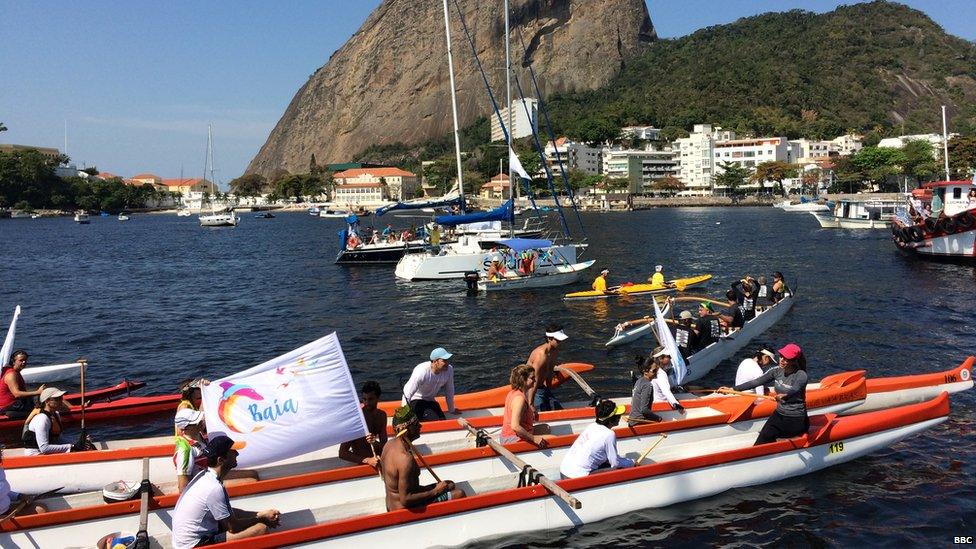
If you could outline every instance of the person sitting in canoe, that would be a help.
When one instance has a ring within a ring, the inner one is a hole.
[[[618,455],[616,444],[616,435],[612,429],[618,425],[626,407],[605,399],[599,401],[595,408],[596,421],[585,429],[576,439],[566,454],[560,466],[560,473],[563,478],[577,478],[586,476],[602,467],[612,469],[635,466],[633,460]]]
[[[181,399],[177,407],[177,413],[182,410],[202,411],[202,396],[201,387],[209,385],[209,381],[205,379],[199,379],[187,378],[180,383],[179,390]],[[205,422],[200,424],[202,435],[205,439],[207,431]],[[181,433],[180,429],[176,426],[175,431],[175,436],[179,437]]]
[[[560,345],[569,338],[559,324],[548,324],[545,334],[546,341],[531,352],[526,363],[535,370],[536,382],[526,393],[536,412],[564,409],[562,405],[554,395],[552,389],[552,384],[555,373]]]
[[[692,323],[694,318],[690,311],[685,310],[680,312],[677,324],[670,324],[679,351],[684,359],[688,359],[698,348],[697,336],[693,329]]]
[[[217,435],[208,442],[206,450],[207,468],[196,475],[179,497],[172,513],[172,544],[175,549],[187,549],[259,536],[278,526],[281,514],[277,509],[268,509],[260,512],[246,511],[232,508],[223,482],[225,478],[237,465],[238,449],[243,448],[243,443],[236,442],[224,435]]]
[[[175,428],[180,434],[175,437],[174,454],[173,459],[177,477],[177,492],[181,493],[197,473],[201,471],[207,467],[207,460],[205,455],[206,441],[202,428],[204,417],[204,413],[185,407],[177,412],[174,422]]]
[[[719,339],[722,336],[720,319],[714,312],[711,303],[705,301],[699,302],[699,317],[694,326],[694,331],[696,335],[698,346],[697,350],[703,349]]]
[[[665,348],[660,346],[655,348],[647,358],[643,360],[639,366],[642,375],[636,381],[632,399],[631,418],[640,420],[653,421],[661,421],[660,417],[650,411],[653,403],[658,402],[667,402],[673,410],[684,413],[684,408],[673,395],[668,374],[671,367],[671,357]],[[631,421],[630,426],[636,425],[642,421]]]
[[[729,332],[743,326],[745,322],[743,314],[737,301],[736,293],[732,290],[727,290],[726,297],[728,301],[728,305],[719,314],[719,318],[722,326]]]
[[[455,389],[454,385],[453,366],[447,361],[454,355],[440,347],[433,350],[430,355],[430,360],[419,364],[415,367],[403,390],[403,404],[409,406],[421,421],[440,420],[446,419],[444,412],[434,397],[443,390],[449,414],[459,415],[454,404]]]
[[[33,398],[40,395],[46,387],[42,384],[35,390],[27,390],[26,383],[21,372],[27,364],[29,356],[25,350],[16,350],[10,357],[8,364],[4,365],[0,371],[0,377],[2,381],[0,385],[0,412],[12,419],[21,419],[26,418],[34,407]]]
[[[604,293],[604,294],[613,293],[612,291],[608,291],[607,279],[610,273],[610,269],[603,269],[600,274],[594,280],[592,286],[592,290]]]
[[[65,407],[62,398],[65,392],[54,387],[48,387],[43,390],[40,396],[40,407],[34,409],[26,419],[22,433],[22,439],[25,449],[25,455],[39,455],[71,452],[85,450],[86,447],[69,444],[58,444],[63,430],[60,413]]]
[[[774,365],[775,354],[771,351],[766,349],[762,349],[755,352],[752,356],[741,361],[737,369],[735,379],[735,385],[743,384],[759,377],[763,375],[764,370]],[[765,385],[758,385],[753,390],[759,395],[765,394]]]
[[[746,277],[732,284],[732,290],[735,294],[736,302],[745,323],[755,318],[756,310],[756,293],[755,288],[757,284],[753,278],[747,275]]]
[[[420,507],[432,503],[454,500],[466,497],[465,492],[449,480],[441,481],[431,485],[419,485],[420,470],[417,464],[412,443],[420,436],[422,427],[419,419],[410,407],[402,406],[395,411],[392,423],[396,437],[384,446],[381,457],[381,468],[385,489],[386,509],[390,511],[406,508]]]
[[[510,383],[511,389],[506,397],[503,415],[503,421],[499,441],[503,444],[515,443],[523,440],[542,448],[546,448],[548,444],[544,436],[550,432],[548,424],[533,424],[537,416],[529,398],[527,392],[536,385],[536,372],[532,367],[526,364],[520,364],[513,368],[510,374]]]
[[[760,276],[757,282],[756,300],[757,312],[769,307],[774,304],[772,297],[772,289],[768,283],[766,276]]]
[[[806,360],[800,347],[792,342],[779,349],[780,358],[778,367],[771,367],[763,375],[750,381],[735,385],[734,390],[745,391],[763,385],[772,384],[777,402],[777,408],[762,428],[754,445],[758,445],[773,442],[780,438],[789,438],[799,436],[807,432],[809,425],[805,395],[808,378],[806,370]],[[728,390],[727,386],[721,389]]]
[[[361,387],[361,408],[369,433],[364,437],[351,441],[344,442],[339,446],[338,457],[343,460],[358,464],[367,464],[374,468],[378,467],[379,461],[378,456],[387,441],[387,413],[378,407],[381,391],[380,385],[376,381],[368,380]]]
[[[774,303],[779,301],[793,294],[792,293],[785,283],[782,273],[777,271],[773,273],[773,277],[774,281],[772,286],[773,298]]]
[[[675,286],[673,283],[666,283],[663,273],[663,265],[655,265],[655,273],[647,279],[649,283],[656,288],[671,288]]]

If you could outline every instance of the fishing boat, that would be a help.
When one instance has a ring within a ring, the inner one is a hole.
[[[892,239],[900,249],[923,258],[976,261],[976,180],[970,181],[942,181],[923,184],[921,188],[909,194],[906,205],[893,216],[891,222]],[[944,204],[943,209],[937,217],[926,214],[936,194]]]
[[[607,348],[630,343],[647,335],[653,333],[653,326],[656,319],[652,316],[645,316],[639,319],[635,319],[616,325],[614,335],[604,344]],[[663,315],[668,315],[671,310],[671,302],[657,298],[654,299],[659,299],[658,303],[661,308]]]
[[[79,224],[90,224],[90,218],[89,214],[83,211],[79,210],[74,215],[74,221]]]
[[[607,292],[602,292],[591,290],[570,293],[565,295],[563,299],[570,300],[606,299],[611,297],[653,294],[671,294],[684,291],[689,288],[699,286],[712,278],[710,273],[693,277],[676,279],[669,281],[663,286],[646,283],[626,283],[622,285],[608,288]]]
[[[513,271],[509,271],[510,275],[498,278],[488,279],[483,276],[477,283],[478,291],[489,292],[534,289],[567,285],[578,281],[580,274],[594,264],[596,260],[590,260],[584,262],[573,264],[556,265],[553,269],[543,272],[538,272],[526,275],[518,274]]]
[[[558,479],[558,467],[577,434],[555,436],[544,451],[523,442],[508,446],[504,457],[490,447],[472,448],[427,457],[444,478],[453,478],[470,496],[462,500],[430,504],[423,508],[386,512],[382,485],[372,468],[363,466],[260,481],[251,485],[227,487],[234,505],[244,508],[277,508],[283,513],[281,528],[276,533],[246,540],[240,547],[273,547],[307,544],[347,547],[352,543],[393,544],[421,547],[436,545],[457,545],[484,538],[546,528],[568,528],[649,507],[656,507],[708,496],[735,488],[776,481],[812,472],[865,455],[943,422],[949,414],[948,395],[943,394],[931,401],[853,416],[813,415],[809,431],[800,437],[753,447],[758,424],[724,424],[702,439],[702,430],[674,431],[662,440],[662,424],[617,429],[619,453],[635,459],[650,443],[661,444],[639,466],[555,482],[559,498],[537,484],[538,476],[520,473],[511,458],[531,464],[532,472]],[[5,546],[52,546],[69,539],[94,541],[113,531],[133,529],[139,506],[137,502],[112,503],[96,508],[59,509],[53,498],[50,513],[13,518],[4,524],[0,542]],[[168,546],[175,495],[155,496],[148,511],[148,534],[157,544]],[[432,482],[429,472],[423,471],[420,483]],[[322,508],[310,508],[309,502],[326,502]]]
[[[845,199],[836,202],[832,211],[816,211],[810,212],[817,220],[822,228],[865,229],[874,229],[885,228],[890,224],[890,220],[902,202],[895,200],[884,200],[870,199],[864,201]]]

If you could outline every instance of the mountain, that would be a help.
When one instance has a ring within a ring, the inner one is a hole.
[[[557,96],[548,103],[555,127],[571,136],[584,137],[605,126],[651,124],[676,131],[708,122],[743,133],[832,138],[848,130],[864,131],[874,138],[882,135],[941,132],[940,104],[948,106],[951,132],[976,133],[976,44],[947,34],[925,14],[900,4],[879,1],[841,7],[824,15],[798,10],[744,18],[730,24],[706,28],[679,39],[655,41],[642,56],[627,64],[618,77],[600,89]]]
[[[442,4],[436,1],[384,0],[356,32],[298,91],[247,171],[269,175],[282,168],[296,173],[307,170],[312,153],[321,162],[347,162],[368,146],[398,143],[414,144],[450,133],[452,126]],[[511,0],[512,65],[533,64],[545,95],[593,90],[604,85],[657,38],[643,0]],[[458,1],[496,95],[504,100],[504,43],[504,21],[500,2]],[[490,103],[452,1],[451,8],[453,46],[461,125],[467,125],[488,114]],[[524,56],[521,50],[519,31],[528,48]],[[519,74],[527,83],[527,70],[520,67]]]

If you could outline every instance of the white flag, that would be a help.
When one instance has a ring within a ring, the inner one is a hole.
[[[657,333],[659,342],[667,351],[671,357],[672,369],[675,385],[679,385],[686,376],[687,372],[687,368],[684,360],[678,349],[676,342],[658,305],[656,299],[652,298],[655,313]]]
[[[13,352],[13,347],[17,321],[22,309],[17,305],[14,312],[14,315],[9,326],[7,334],[2,347],[0,350],[0,367],[6,366],[9,362],[11,355]]]
[[[533,179],[528,174],[522,165],[517,155],[511,147],[509,149],[509,163],[510,173],[513,172],[520,176],[522,178],[528,180]]]
[[[218,432],[245,443],[238,458],[240,468],[253,467],[293,457],[366,436],[367,427],[360,408],[358,395],[336,334],[332,334],[245,371],[212,382],[202,390],[207,427],[211,437]]]

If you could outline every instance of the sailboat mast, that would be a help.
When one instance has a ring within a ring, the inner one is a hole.
[[[945,180],[950,181],[950,176],[948,152],[948,140],[947,131],[946,108],[943,104],[942,109],[943,140],[943,148],[944,146],[943,154],[944,158]]]
[[[508,118],[507,122],[508,130],[508,140],[507,145],[509,150],[508,154],[512,154],[513,148],[512,141],[514,128],[512,123],[513,119],[513,110],[511,94],[511,71],[510,48],[510,22],[509,5],[508,0],[504,0],[505,24],[505,58],[506,80],[506,98]],[[510,160],[509,171],[510,196],[513,200],[513,213],[516,206],[518,197],[518,186],[515,185]],[[514,239],[514,220],[510,228],[510,234]]]
[[[459,133],[458,110],[457,106],[456,91],[453,63],[452,45],[450,31],[448,5],[447,0],[443,0],[443,6],[449,73],[452,108],[455,151],[457,170],[457,177],[459,192],[462,204],[464,203],[463,177]]]
[[[208,124],[208,148],[207,157],[209,165],[210,171],[210,178],[212,190],[212,194],[216,194],[216,187],[214,175],[214,165],[213,161],[212,140],[212,125]]]

